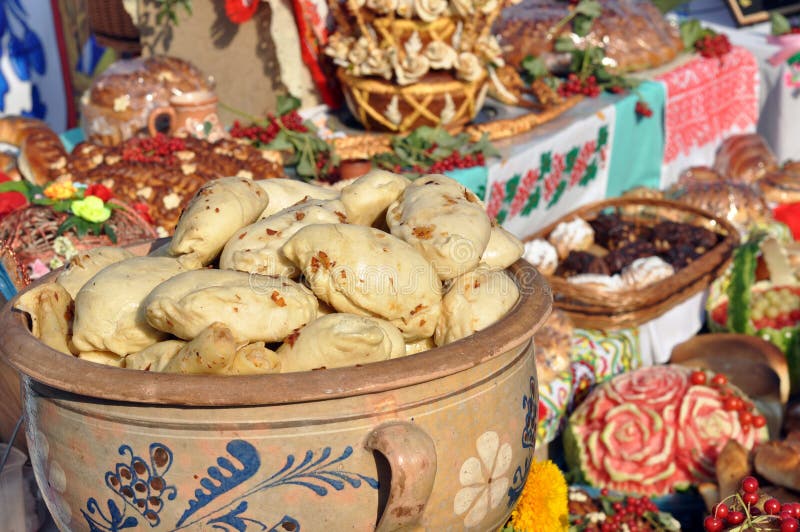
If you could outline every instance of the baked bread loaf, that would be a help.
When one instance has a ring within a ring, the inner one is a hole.
[[[764,443],[755,450],[754,459],[754,467],[759,474],[773,483],[793,490],[800,491],[800,435],[795,434],[782,441],[772,441]]]
[[[727,219],[743,233],[752,225],[766,220],[769,216],[769,211],[762,195],[747,184],[734,182],[725,180],[725,181],[704,182],[696,181],[677,186],[671,187],[665,194],[668,199],[687,204]]]
[[[42,185],[54,179],[66,165],[67,159],[67,153],[58,135],[43,122],[35,119],[17,116],[8,116],[0,118],[0,143],[5,143],[17,147],[19,151],[16,160],[17,169],[26,180],[38,185]]]
[[[729,137],[724,140],[718,149],[714,163],[714,170],[726,178],[738,182],[753,184],[767,173],[779,169],[776,157],[763,138],[757,134],[741,134]]]
[[[724,180],[723,176],[713,168],[706,166],[693,166],[683,171],[679,176],[677,182],[679,185],[699,181],[711,182]]]
[[[769,172],[757,181],[757,185],[767,202],[781,204],[787,204],[800,202],[800,172],[796,173],[785,169]]]
[[[213,91],[213,83],[194,66],[181,59],[164,56],[118,60],[96,78],[81,99],[81,123],[85,136],[90,142],[106,145],[118,144],[145,131],[151,111],[159,107],[167,106],[171,96],[196,91]]]
[[[555,2],[551,0],[529,0],[505,9],[495,27],[508,49],[505,54],[505,61],[519,69],[526,56],[531,55],[545,59],[551,68],[559,69],[569,67],[569,54],[557,54],[553,45],[560,35],[572,36],[579,48],[588,45],[604,48],[609,61],[610,70],[617,72],[628,72],[653,68],[670,61],[684,49],[677,27],[666,20],[651,2],[638,0],[601,0],[602,12],[594,22],[587,36],[582,38],[572,34],[572,22],[555,29],[556,24],[570,13],[572,7],[569,2]]]

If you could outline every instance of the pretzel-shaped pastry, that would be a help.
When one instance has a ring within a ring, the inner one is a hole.
[[[67,153],[58,135],[40,120],[17,116],[0,117],[0,142],[12,145],[19,149],[17,164],[20,173],[25,179],[38,185],[42,185],[50,181],[59,170],[63,170],[66,166],[67,160]]]

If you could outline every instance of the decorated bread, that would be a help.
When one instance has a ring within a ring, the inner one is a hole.
[[[43,185],[52,180],[66,164],[66,153],[63,144],[57,134],[48,127],[44,122],[31,118],[16,116],[5,116],[0,118],[0,143],[12,145],[18,149],[18,154],[15,161],[17,169],[23,178],[37,185]]]
[[[468,189],[453,179],[442,175],[430,175],[416,180],[405,189],[400,199],[389,208],[386,218],[391,234],[409,243],[433,264],[441,280],[451,279],[476,268],[489,242],[492,225],[480,200]]]
[[[261,219],[266,218],[300,202],[306,198],[316,200],[331,200],[339,198],[340,193],[336,190],[293,179],[279,179],[277,180],[259,180],[255,182],[266,192],[269,201],[268,204],[259,217]]]
[[[201,331],[215,322],[221,322],[229,328],[238,345],[254,342],[279,342],[295,329],[303,326],[316,318],[318,305],[316,299],[306,287],[287,278],[264,276],[229,270],[202,269],[183,273],[176,276],[154,288],[143,303],[148,323],[157,329],[186,340],[194,339]]]
[[[293,206],[246,226],[234,233],[223,249],[219,262],[221,269],[233,269],[246,272],[295,278],[300,275],[300,270],[281,252],[281,248],[291,236],[307,225],[343,223],[348,220],[343,213],[345,209],[343,203],[338,200],[305,200]]]
[[[197,193],[181,216],[169,249],[172,256],[191,255],[204,265],[214,260],[234,233],[244,226],[254,222],[260,215],[268,203],[268,198],[264,190],[250,179],[239,177],[230,177],[212,181],[203,186]]]
[[[142,303],[153,288],[170,278],[186,270],[180,262],[172,258],[154,257],[135,257],[112,264],[103,269],[78,291],[75,300],[75,315],[72,342],[79,351],[110,351],[119,355],[125,355],[139,351],[166,337],[166,333],[150,326],[145,318]]]
[[[384,222],[387,208],[398,199],[410,182],[407,178],[401,175],[378,169],[374,169],[345,186],[341,192],[341,198],[351,222],[361,225],[373,226],[377,221]]]
[[[636,370],[617,376],[594,389],[587,398],[571,415],[564,437],[568,463],[590,485],[622,492],[649,496],[664,495],[716,477],[714,465],[722,448],[732,439],[749,449],[768,439],[765,421],[758,426],[743,423],[741,413],[747,411],[753,420],[757,414],[751,402],[737,389],[729,385],[723,375],[714,375],[678,366],[656,366]],[[737,397],[738,404],[734,407],[727,398]]]
[[[401,333],[397,328],[385,320],[347,313],[336,313],[319,318],[291,335],[277,351],[281,372],[289,372],[350,366],[405,356],[405,342]]]
[[[728,181],[695,181],[670,188],[666,193],[667,198],[696,207],[725,218],[733,224],[743,233],[750,227],[768,218],[769,212],[762,196],[747,184]]]
[[[107,266],[134,257],[131,252],[123,248],[116,247],[102,246],[79,254],[71,259],[56,279],[56,283],[65,288],[72,298],[75,298],[78,292],[94,275]]]
[[[455,278],[443,298],[441,315],[433,338],[437,346],[445,345],[470,335],[489,326],[511,309],[519,298],[519,292],[516,285],[505,271],[478,267],[478,269]]]
[[[719,147],[714,163],[714,169],[724,177],[733,181],[753,184],[767,173],[779,169],[776,157],[761,135],[751,133],[736,135],[726,138]]]
[[[408,341],[432,337],[439,317],[442,293],[441,283],[431,263],[409,244],[391,235],[370,227],[345,224],[315,224],[303,228],[290,238],[282,249],[283,254],[301,269],[314,294],[338,311],[383,318],[397,326]]]
[[[779,204],[788,204],[800,202],[800,173],[794,173],[784,170],[778,170],[767,173],[756,182],[766,201]]]

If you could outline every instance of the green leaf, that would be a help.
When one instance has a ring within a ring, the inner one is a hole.
[[[595,0],[580,0],[575,8],[575,12],[586,16],[592,18],[596,18],[600,16],[602,12],[602,6],[599,1]]]
[[[566,36],[560,36],[555,40],[554,47],[555,51],[560,52],[572,52],[577,50],[576,46],[570,37]]]
[[[294,149],[294,145],[290,142],[286,130],[280,130],[274,139],[265,146],[269,149],[279,151],[289,151]]]
[[[548,209],[554,206],[560,199],[562,195],[566,188],[567,182],[563,180],[559,182],[553,195],[547,205]]]
[[[528,199],[526,203],[521,212],[525,216],[529,216],[538,206],[541,196],[541,187],[537,186],[535,191]]]
[[[116,244],[117,242],[117,236],[114,230],[110,225],[110,224],[107,223],[103,225],[103,232],[108,236],[112,243]]]
[[[76,217],[69,217],[63,222],[59,226],[57,229],[57,235],[61,235],[68,231],[74,227],[76,221]]]
[[[573,31],[576,35],[580,37],[584,37],[590,33],[593,23],[594,19],[585,15],[580,14],[576,15],[573,21]]]
[[[575,147],[567,153],[566,158],[565,164],[565,168],[564,172],[569,173],[571,172],[576,160],[579,153],[579,147]]]
[[[771,34],[777,36],[785,34],[790,33],[791,29],[791,25],[789,21],[785,16],[778,12],[774,11],[770,12]]]
[[[299,109],[302,103],[300,99],[295,97],[290,94],[283,94],[278,96],[277,101],[277,107],[276,111],[278,116],[282,116],[294,110]]]
[[[316,175],[317,169],[315,165],[312,160],[307,157],[302,157],[298,162],[296,169],[297,174],[303,177],[312,177]]]
[[[591,181],[595,179],[598,170],[597,161],[593,161],[587,165],[586,171],[579,183],[580,186],[584,186],[588,185]]]
[[[51,208],[56,212],[70,212],[72,200],[60,200],[51,204]]]
[[[521,66],[523,70],[523,74],[531,81],[545,77],[549,75],[549,71],[545,62],[542,58],[529,55],[522,60]]]
[[[598,140],[597,145],[598,151],[602,147],[606,145],[608,140],[608,126],[604,125],[599,129],[598,134]]]
[[[707,35],[713,35],[715,32],[707,28],[704,28],[699,20],[693,19],[684,21],[680,25],[680,33],[685,49],[692,50],[696,42],[703,37]]]
[[[8,181],[0,184],[0,193],[11,192],[18,192],[24,195],[30,200],[34,194],[31,193],[31,184],[26,181]]]
[[[507,181],[505,185],[506,194],[506,198],[514,198],[517,190],[520,179],[520,174],[515,174],[512,178]]]
[[[653,0],[653,4],[659,9],[662,14],[665,14],[676,9],[682,5],[689,2],[691,0]]]

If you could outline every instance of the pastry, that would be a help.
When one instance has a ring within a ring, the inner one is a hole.
[[[644,288],[656,282],[670,277],[674,275],[675,271],[674,267],[658,256],[651,256],[637,259],[623,269],[621,273],[621,279],[626,288],[635,290]]]
[[[79,254],[71,259],[56,279],[56,283],[64,287],[73,299],[86,282],[101,270],[107,266],[134,257],[131,252],[123,248],[106,246],[102,246]]]
[[[178,58],[162,56],[154,56],[148,58],[119,60],[108,67],[101,75],[97,76],[81,99],[81,123],[85,136],[90,142],[107,145],[115,145],[146,131],[151,111],[168,105],[171,96],[198,91],[213,91],[213,83],[191,64]]]
[[[280,250],[289,238],[303,227],[313,224],[322,224],[343,223],[348,221],[344,214],[344,206],[341,200],[307,200],[244,227],[235,232],[225,245],[219,259],[219,268],[224,269],[232,269],[246,272],[295,278],[299,276],[300,271]]]
[[[174,256],[191,255],[203,264],[208,264],[214,260],[234,233],[257,219],[268,203],[267,193],[250,179],[239,177],[230,177],[212,181],[201,187],[182,213],[169,249],[170,254]]]
[[[114,353],[106,351],[90,351],[88,352],[81,352],[77,354],[77,358],[97,364],[105,365],[115,367],[124,367],[125,358]]]
[[[594,243],[594,231],[589,223],[580,218],[574,218],[573,220],[559,223],[553,230],[548,237],[549,242],[556,248],[560,259],[564,259],[573,251],[584,251],[589,249]]]
[[[490,268],[497,269],[504,269],[510,266],[522,256],[525,248],[521,241],[512,234],[493,221],[489,241],[480,260],[480,263]]]
[[[554,246],[544,239],[535,239],[524,244],[524,258],[534,266],[542,274],[549,276],[554,274],[558,265],[558,254]]]
[[[266,218],[296,204],[306,198],[318,200],[334,200],[340,197],[339,191],[293,179],[262,179],[255,182],[266,192],[268,199],[267,207],[262,212],[259,219]]]
[[[555,274],[562,277],[569,277],[580,274],[593,274],[606,275],[610,273],[607,263],[604,259],[586,251],[572,251],[559,265],[556,270]]]
[[[431,262],[442,280],[452,279],[476,268],[488,244],[491,233],[491,222],[481,202],[472,192],[456,181],[443,175],[430,175],[416,180],[404,190],[399,200],[389,207],[386,218],[391,234],[409,243]]]
[[[405,342],[399,330],[385,320],[346,313],[336,313],[319,318],[289,336],[276,352],[282,373],[351,366],[405,356]]]
[[[762,196],[747,184],[728,181],[700,182],[696,181],[671,188],[666,193],[667,198],[704,210],[715,215],[726,219],[736,226],[742,233],[752,224],[766,220],[769,216],[769,212]]]
[[[442,286],[434,268],[414,247],[396,237],[373,228],[349,224],[317,224],[303,227],[282,246],[282,253],[300,269],[315,295],[338,311],[383,318],[399,328],[408,342],[432,336],[441,310]]]
[[[432,337],[415,341],[406,343],[405,351],[407,355],[410,355],[420,353],[437,347]]]
[[[787,173],[792,174],[800,175],[800,161],[794,161],[790,160],[783,163],[782,170]]]
[[[445,345],[470,335],[489,326],[510,310],[519,298],[518,287],[505,271],[478,267],[477,269],[456,278],[442,299],[442,309],[440,318],[435,331],[434,340],[437,346]]]
[[[649,229],[645,226],[622,218],[617,214],[608,214],[604,213],[589,222],[595,233],[594,241],[599,245],[609,250],[613,250],[639,240],[645,240],[649,239]]]
[[[746,134],[734,135],[725,139],[718,149],[714,163],[714,169],[727,179],[748,184],[753,184],[767,173],[779,169],[776,157],[765,141],[759,134]]]
[[[674,246],[685,246],[692,247],[699,256],[714,247],[717,243],[719,238],[718,234],[703,227],[688,224],[669,221],[665,221],[656,225],[653,229],[651,236],[656,249],[663,252]]]
[[[736,440],[730,440],[722,449],[715,463],[716,475],[719,493],[717,499],[722,500],[737,492],[743,478],[751,473],[749,451]]]
[[[572,276],[567,278],[567,281],[572,284],[579,285],[598,290],[613,292],[622,290],[626,288],[620,276],[616,274],[615,275],[599,274],[586,273]]]
[[[111,264],[94,276],[91,281],[80,289],[75,298],[75,315],[72,342],[79,351],[109,351],[122,356],[139,351],[167,337],[164,332],[150,326],[144,315],[142,303],[153,288],[170,278],[184,271],[184,267],[176,259],[160,257],[135,257]]]
[[[768,202],[780,204],[787,204],[800,202],[800,172],[795,173],[785,170],[780,170],[767,173],[762,178],[758,180],[757,184],[764,197]]]
[[[659,256],[666,262],[672,265],[677,270],[684,268],[700,257],[700,255],[692,245],[683,245],[679,244],[671,247],[659,253]]]
[[[680,173],[677,182],[680,185],[696,182],[715,182],[725,180],[719,172],[708,166],[695,166],[687,169]]]
[[[18,148],[16,164],[21,175],[27,180],[38,185],[42,185],[54,179],[55,175],[66,165],[67,154],[58,135],[43,122],[39,120],[17,116],[7,116],[0,118],[0,143],[9,144]]]
[[[341,191],[341,200],[345,207],[351,223],[362,225],[373,226],[377,222],[384,223],[387,208],[398,199],[410,182],[406,177],[379,169],[374,169],[346,185]]]
[[[267,348],[263,342],[259,342],[249,344],[238,349],[231,364],[225,368],[225,374],[230,375],[253,375],[269,373],[275,373],[280,371],[280,360],[275,352]]]
[[[186,340],[194,339],[201,331],[215,322],[221,322],[229,329],[238,345],[254,342],[279,342],[294,330],[303,326],[317,317],[317,300],[305,286],[285,278],[272,277],[229,270],[200,269],[177,275],[155,287],[143,302],[146,318],[150,325],[160,330]]]
[[[754,461],[754,467],[759,474],[773,483],[793,490],[800,491],[800,439],[788,438],[783,441],[772,441],[764,443],[755,450]]]

